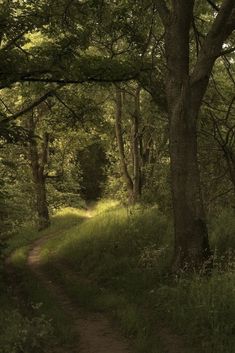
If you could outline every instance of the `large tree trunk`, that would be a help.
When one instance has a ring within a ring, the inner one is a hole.
[[[175,253],[174,270],[188,265],[192,267],[198,267],[210,253],[208,239],[207,230],[200,187],[200,180],[197,156],[197,118],[208,83],[215,60],[220,56],[223,44],[235,27],[235,0],[224,0],[214,21],[206,36],[193,69],[189,70],[189,57],[190,31],[193,15],[194,0],[175,0],[169,3],[164,0],[155,2],[165,29],[165,45],[168,76],[166,82],[166,89],[170,122],[170,147],[172,188],[175,230]]]
[[[184,87],[182,82],[182,96],[173,104],[169,103],[171,113],[170,116],[170,146],[171,168],[172,190],[175,227],[175,250],[174,269],[185,267],[198,267],[209,254],[209,247],[206,223],[201,193],[199,169],[197,155],[197,124],[191,101],[191,93],[187,81]]]
[[[48,135],[44,133],[43,142],[41,146],[41,150],[39,153],[39,148],[36,139],[30,140],[29,151],[29,157],[30,161],[34,185],[36,202],[36,207],[38,219],[38,229],[41,230],[47,228],[50,224],[49,214],[47,202],[46,185],[46,178],[44,172],[45,166],[47,162],[48,140]],[[29,122],[29,127],[33,135],[35,132],[35,124],[33,118],[34,117],[30,117]]]
[[[169,137],[170,143],[171,172],[174,218],[175,240],[175,253],[173,269],[176,270],[187,267],[196,267],[201,264],[209,252],[209,247],[207,229],[204,213],[203,204],[201,195],[199,169],[197,155],[197,111],[194,111],[192,92],[189,74],[189,29],[191,24],[193,11],[193,1],[190,0],[186,3],[181,0],[175,2],[173,6],[174,8],[170,24],[166,31],[166,49],[168,72],[166,86],[170,124],[170,133]]]

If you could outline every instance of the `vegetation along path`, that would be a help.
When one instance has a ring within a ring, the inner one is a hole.
[[[65,310],[75,323],[74,332],[78,339],[74,346],[74,353],[78,352],[81,353],[130,353],[129,345],[126,339],[122,337],[113,327],[110,321],[105,317],[99,313],[85,315],[80,308],[76,307],[64,292],[63,289],[53,282],[50,279],[41,268],[40,257],[40,253],[41,247],[54,235],[51,235],[35,241],[28,255],[28,265],[41,282],[55,295]]]

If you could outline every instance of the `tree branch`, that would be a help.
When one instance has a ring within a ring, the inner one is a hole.
[[[55,96],[60,103],[69,111],[70,111],[75,118],[76,119],[81,122],[82,122],[81,119],[71,107],[61,99],[61,97],[56,93],[54,93]]]
[[[48,98],[53,96],[55,92],[56,91],[53,90],[49,91],[42,96],[36,100],[31,104],[25,108],[18,112],[12,115],[11,115],[4,119],[0,121],[0,124],[8,123],[9,122],[16,119],[21,116],[29,112],[46,100]]]
[[[82,79],[60,79],[54,78],[26,77],[21,78],[22,83],[23,82],[37,82],[50,83],[54,83],[62,85],[69,84],[80,84],[88,82],[101,83],[106,83],[123,82],[132,80],[137,78],[139,74],[134,74],[127,77],[113,78],[107,79],[100,77],[89,77]]]
[[[206,84],[201,87],[202,91],[205,90],[215,61],[221,53],[223,44],[235,28],[235,0],[224,0],[219,12],[216,17],[205,39],[199,54],[199,56],[194,68],[194,70],[191,76],[191,81],[192,85],[205,81],[203,82]]]

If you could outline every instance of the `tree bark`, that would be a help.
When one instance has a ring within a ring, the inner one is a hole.
[[[183,89],[184,93],[177,103],[171,103],[170,130],[170,148],[172,189],[174,214],[175,236],[175,255],[173,268],[176,269],[187,267],[198,267],[208,256],[210,252],[208,238],[205,216],[201,193],[199,169],[197,155],[197,124],[190,101],[190,89],[187,84]]]
[[[38,144],[36,139],[32,139],[29,144],[29,158],[30,160],[33,179],[35,191],[36,205],[37,214],[38,218],[38,228],[40,231],[48,227],[50,224],[49,214],[47,202],[46,185],[46,178],[44,172],[45,166],[47,162],[48,144],[48,134],[44,134],[43,138],[43,142],[41,147],[41,151],[39,152]],[[35,123],[32,115],[29,119],[29,128],[33,136],[35,133]]]
[[[170,124],[170,130],[169,134],[170,144],[171,170],[172,190],[174,217],[175,241],[175,253],[173,269],[176,270],[180,268],[196,266],[201,263],[209,251],[209,247],[207,231],[201,194],[199,170],[197,156],[197,114],[194,114],[189,73],[189,33],[193,12],[193,1],[190,0],[186,3],[180,0],[174,2],[173,9],[170,25],[166,30],[166,49],[168,74],[166,86]]]

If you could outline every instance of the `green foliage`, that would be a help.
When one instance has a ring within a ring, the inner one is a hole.
[[[51,321],[47,319],[44,315],[36,316],[30,319],[21,315],[21,313],[17,310],[12,311],[1,311],[0,328],[0,353],[19,353],[23,352],[28,353],[36,353],[45,352],[46,346],[47,348],[52,338],[53,332]]]
[[[27,130],[20,126],[15,124],[16,123],[9,123],[8,121],[2,122],[0,118],[0,136],[1,142],[0,140],[0,145],[2,145],[6,143],[12,143],[25,142],[28,138],[29,140],[29,134]]]
[[[13,154],[17,151],[17,147],[12,149],[6,146],[1,150],[0,163],[0,176],[1,180],[0,185],[0,226],[1,224],[0,237],[5,239],[17,231],[22,223],[26,222],[33,217],[32,212],[30,212],[31,204],[32,200],[31,195],[32,191],[27,172],[24,165],[25,160],[22,154],[18,157]],[[18,176],[18,168],[21,168],[21,174]],[[21,148],[17,152],[22,153]],[[22,183],[23,179],[25,183]]]
[[[119,169],[118,166],[117,160],[115,161],[112,160],[111,164],[108,169],[107,181],[106,182],[104,192],[104,197],[108,198],[112,198],[120,201],[124,204],[127,202],[128,198],[128,192],[126,186],[123,182],[123,179]]]
[[[64,183],[59,183],[55,186],[51,184],[48,185],[47,189],[48,201],[50,210],[53,212],[63,207],[75,207],[73,208],[80,207],[85,207],[85,202],[82,200],[80,195],[77,190],[73,190],[78,186],[74,183],[70,184],[71,185],[66,185],[66,181],[62,182]]]

